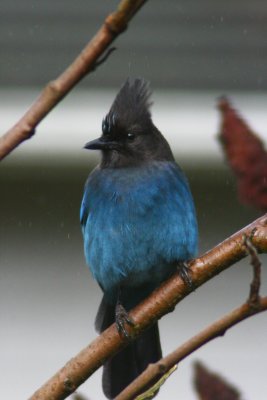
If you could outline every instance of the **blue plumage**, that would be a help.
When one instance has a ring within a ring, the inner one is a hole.
[[[86,145],[86,149],[98,149],[102,152],[101,162],[88,177],[81,206],[80,217],[84,239],[84,248],[86,260],[94,277],[102,289],[104,294],[96,319],[96,328],[101,332],[115,321],[120,332],[127,334],[124,325],[130,322],[126,313],[149,294],[179,266],[185,261],[196,255],[198,234],[195,210],[190,190],[185,176],[175,161],[168,143],[152,122],[150,111],[150,93],[147,83],[140,79],[127,80],[119,92],[102,124],[102,136]],[[151,363],[161,358],[161,350],[157,323],[121,352],[104,364],[103,385],[104,392],[109,399],[113,398]]]
[[[81,216],[84,238],[84,244],[86,260],[91,269],[93,275],[108,297],[112,299],[118,287],[122,284],[129,286],[137,286],[146,282],[156,287],[173,272],[173,264],[178,261],[188,260],[196,254],[197,242],[197,230],[193,203],[186,179],[177,165],[173,162],[159,161],[140,167],[117,169],[104,169],[96,168],[89,177],[87,182],[81,209]]]

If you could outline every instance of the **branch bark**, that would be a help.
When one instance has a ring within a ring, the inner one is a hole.
[[[155,382],[155,379],[159,378],[174,366],[196,350],[208,342],[220,336],[224,335],[227,330],[245,319],[260,312],[267,310],[267,297],[258,299],[258,306],[256,308],[247,303],[234,310],[218,320],[203,330],[179,347],[174,351],[154,364],[150,364],[147,369],[126,388],[117,396],[115,400],[130,400],[135,398],[140,393]]]
[[[121,0],[116,11],[108,16],[103,24],[97,33],[68,68],[56,79],[47,85],[30,108],[18,122],[0,138],[0,160],[6,156],[23,141],[30,138],[34,133],[37,126],[42,120],[69,92],[79,81],[97,66],[97,62],[99,58],[116,38],[119,35],[126,30],[128,23],[147,0]]]
[[[114,324],[113,324],[75,357],[73,358],[45,384],[30,397],[30,400],[61,400],[67,397],[110,357],[127,345],[127,339],[120,337]],[[247,256],[247,250],[244,244],[244,236],[249,237],[251,242],[258,252],[267,252],[267,214],[266,214],[229,238],[202,256],[191,261],[190,266],[192,279],[195,289],[236,262]],[[143,302],[134,309],[130,314],[135,323],[134,327],[128,327],[128,332],[132,339],[139,335],[161,317],[174,309],[175,305],[190,293],[190,289],[184,283],[177,273],[172,276],[169,280],[165,282],[156,290]]]

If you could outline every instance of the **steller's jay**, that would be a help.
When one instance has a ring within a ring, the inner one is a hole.
[[[125,324],[132,324],[127,312],[146,297],[178,268],[183,278],[190,282],[185,262],[196,254],[198,233],[195,210],[190,190],[185,176],[175,161],[168,143],[152,122],[150,110],[150,92],[148,84],[142,79],[128,79],[120,90],[102,124],[102,137],[86,144],[84,148],[101,150],[102,156],[100,163],[89,176],[85,186],[80,214],[84,243],[85,257],[91,271],[104,293],[96,318],[96,329],[101,332],[115,321],[119,331],[127,336]],[[103,375],[103,390],[108,399],[112,399],[143,371],[147,366],[161,358],[161,349],[157,322],[152,327],[110,360],[105,363]]]

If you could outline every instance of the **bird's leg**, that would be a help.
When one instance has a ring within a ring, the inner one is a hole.
[[[180,261],[177,266],[178,273],[184,282],[190,289],[194,289],[194,284],[191,277],[190,273],[190,269],[186,261]]]
[[[135,326],[133,321],[130,317],[128,313],[125,309],[121,302],[120,297],[121,299],[121,288],[119,288],[118,296],[115,311],[115,321],[117,329],[119,334],[122,334],[125,338],[129,339],[130,337],[128,333],[125,328],[126,323],[131,326]]]

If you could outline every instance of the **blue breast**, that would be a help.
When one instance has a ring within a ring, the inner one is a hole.
[[[168,276],[175,261],[181,261],[191,259],[197,252],[197,226],[195,212],[191,194],[185,177],[177,165],[172,162],[154,162],[142,168],[96,169],[91,173],[85,186],[85,190],[81,208],[81,219],[86,260],[94,276],[106,294],[111,296],[118,286],[123,283],[129,286],[138,286],[149,282],[154,288]]]

